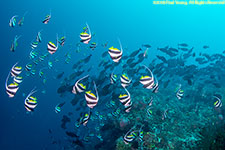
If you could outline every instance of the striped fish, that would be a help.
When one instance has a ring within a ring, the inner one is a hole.
[[[138,135],[134,132],[136,131],[130,131],[134,128],[131,129],[127,132],[123,138],[124,143],[127,144],[128,144],[134,140],[137,136]]]
[[[147,110],[147,114],[150,118],[152,116],[152,112],[151,108],[148,108]]]
[[[66,38],[65,36],[62,37],[58,40],[60,41],[58,41],[61,46],[64,46]]]
[[[179,100],[183,98],[184,91],[179,88],[176,94],[176,96]]]
[[[15,52],[16,48],[18,45],[17,41],[15,44],[15,41],[13,41],[10,48],[10,51]]]
[[[50,41],[49,43],[48,41],[47,48],[48,52],[51,54],[53,54],[57,51],[58,47],[58,42],[57,42],[57,46],[53,43]],[[58,35],[57,37],[57,41],[58,41]]]
[[[24,17],[23,17],[19,20],[18,25],[21,26],[22,26],[24,22]]]
[[[32,95],[37,91],[33,89],[28,95],[24,101],[24,105],[27,111],[29,112],[34,111],[35,107],[36,109],[37,103],[37,98],[33,96]]]
[[[81,83],[79,83],[80,81],[88,77],[90,75],[87,75],[83,77],[77,81],[76,82],[74,86],[73,85],[72,93],[76,94],[79,93],[84,92],[85,88],[86,90],[86,86],[85,86]]]
[[[39,70],[39,77],[42,78],[42,77],[44,74],[45,73],[41,70]]]
[[[83,127],[84,125],[85,127],[88,122],[90,118],[91,114],[91,112],[87,113],[86,113],[82,120]]]
[[[40,56],[39,59],[39,61],[44,61],[45,57],[46,56]]]
[[[36,73],[36,69],[35,71],[34,69],[30,71],[31,75],[35,75]]]
[[[125,106],[129,106],[130,100],[130,96],[126,94],[122,94],[124,95],[120,94],[119,99],[121,103]]]
[[[61,111],[61,107],[58,106],[58,104],[55,108],[55,112],[58,113],[62,112]]]
[[[151,76],[141,76],[140,81],[140,82],[143,86],[144,88],[148,89],[152,89],[154,85],[154,77],[150,69],[144,65],[145,68],[150,72]]]
[[[15,82],[8,85],[7,86],[7,81],[5,85],[6,89],[6,92],[10,98],[14,97],[19,88],[19,84],[18,84]]]
[[[28,12],[29,11],[26,11],[23,16],[18,22],[18,25],[21,26],[24,24],[24,20],[25,16]]]
[[[90,47],[93,51],[97,46],[96,42],[92,42],[90,46]]]
[[[142,128],[143,126],[143,124],[139,130],[139,134],[138,137],[139,135],[139,140],[142,141],[143,141],[144,136],[144,132]]]
[[[15,36],[10,48],[10,51],[15,52],[16,49],[18,45],[18,41],[21,36],[22,35],[18,36],[17,35]]]
[[[108,49],[108,54],[109,52],[110,56],[114,62],[117,62],[115,63],[120,62],[118,61],[122,58],[122,54],[123,52],[116,48],[114,48],[113,46]]]
[[[47,24],[48,24],[48,23],[51,18],[51,12],[50,15],[46,15],[45,19],[42,21],[42,23]]]
[[[36,49],[38,45],[38,42],[37,41],[33,41],[31,44],[31,48],[34,49]]]
[[[15,66],[19,63],[17,62],[12,68],[10,72],[11,76],[16,77],[22,72],[22,67],[18,66]]]
[[[91,91],[87,91],[85,94],[85,98],[87,103],[87,106],[90,108],[94,108],[97,104],[99,99],[98,94],[98,92],[94,81],[95,92],[96,90],[96,94],[95,96],[92,92],[91,94]]]
[[[9,26],[11,27],[15,27],[16,23],[16,17],[19,17],[16,15],[12,17],[9,22]]]
[[[165,110],[164,111],[162,115],[162,120],[165,120],[167,118],[168,114],[168,108]]]
[[[151,95],[151,98],[150,98],[148,106],[152,106],[153,102],[153,97]]]
[[[15,66],[19,63],[17,61],[17,63],[13,65],[13,66],[8,74],[7,78],[6,79],[5,84],[6,92],[10,98],[14,97],[19,88],[19,84],[17,82],[16,83],[14,78],[14,82],[8,85],[8,81],[10,76],[10,73],[15,79],[15,77],[19,77],[18,76],[22,71],[22,67],[19,67]]]
[[[81,42],[85,44],[88,44],[90,41],[92,37],[90,28],[89,27],[87,23],[86,24],[87,28],[89,33],[86,32],[86,30],[81,33],[80,34]]]
[[[120,94],[119,98],[120,102],[124,105],[125,109],[125,112],[129,112],[131,108],[132,104],[130,95],[129,91],[125,88],[124,88],[127,93],[128,94],[122,94],[124,95]]]
[[[32,50],[29,55],[30,59],[33,59],[38,56],[38,53],[33,50]]]
[[[13,81],[18,84],[22,83],[23,79],[21,76],[17,76],[13,78]]]
[[[62,102],[64,103],[57,104],[55,108],[55,112],[58,113],[62,112],[61,111],[61,107],[63,107],[66,102]]]
[[[122,94],[124,95],[120,94],[119,99],[121,103],[125,106],[129,106],[129,104],[131,101],[130,94],[127,90],[128,89],[124,88],[125,89],[127,93],[128,94]]]
[[[115,83],[117,79],[117,75],[116,75],[112,73],[110,77],[110,83],[113,84]]]
[[[216,96],[213,96],[215,100],[214,105],[215,109],[216,108],[222,107],[222,103],[221,99]]]
[[[126,74],[122,74],[122,76],[120,78],[121,84],[123,88],[124,86],[124,88],[130,85],[130,84],[132,80],[130,79],[129,78]]]
[[[43,78],[44,72],[43,70],[48,69],[48,67],[44,67],[40,69],[39,71],[39,75],[40,79],[42,76]]]
[[[48,63],[48,67],[50,70],[53,66],[53,64],[50,60]]]
[[[122,46],[120,41],[119,39],[120,48],[121,50],[118,49],[113,47],[113,46],[108,49],[108,52],[110,56],[114,62],[118,63],[121,58],[122,58],[123,52]]]
[[[31,71],[32,67],[32,64],[27,64],[25,67],[25,68],[27,71]]]
[[[91,39],[91,35],[85,32],[81,32],[83,33],[80,33],[81,42],[85,44],[88,44],[89,43]]]
[[[38,32],[36,37],[36,41],[40,43],[42,40],[41,36],[41,32],[42,30]]]

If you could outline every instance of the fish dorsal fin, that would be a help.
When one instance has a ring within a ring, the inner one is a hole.
[[[120,47],[120,50],[122,54],[123,52],[122,45],[120,39],[118,38],[119,43]]]
[[[154,77],[152,72],[147,66],[143,65],[150,73],[152,78],[154,79]]]
[[[87,75],[83,77],[78,80],[75,84],[77,84],[82,80],[88,77],[90,75]],[[86,89],[86,86],[85,87]]]
[[[125,88],[124,88],[128,95],[129,98],[130,96],[130,95],[129,91]]]
[[[49,17],[51,18],[51,8],[50,11]]]
[[[91,31],[89,26],[86,22],[86,26],[88,27],[88,30],[91,37]]]
[[[56,34],[56,41],[57,45],[56,47],[58,50],[58,34]]]
[[[5,87],[7,88],[9,86],[7,85],[10,74],[12,69],[19,63],[17,62],[16,62],[11,69],[11,70],[10,70],[5,82]]]
[[[99,98],[97,88],[95,82],[93,82],[94,84],[94,86],[96,93],[97,98],[96,96],[97,100]]]

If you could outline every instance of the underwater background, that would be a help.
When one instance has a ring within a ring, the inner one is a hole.
[[[2,1],[0,8],[1,20],[1,46],[0,65],[2,69],[0,76],[1,94],[0,116],[1,120],[0,127],[0,149],[5,150],[29,149],[40,150],[57,149],[61,150],[66,149],[174,149],[224,149],[225,145],[224,99],[225,81],[225,35],[225,21],[224,17],[225,5],[153,5],[152,1],[142,0],[121,0],[107,1],[101,0],[95,1],[91,0],[81,1],[72,0],[60,1],[45,0],[31,1],[22,0],[18,1]],[[15,96],[11,99],[6,92],[5,81],[12,67],[17,62],[23,69],[21,75],[23,79]],[[142,76],[150,75],[143,65],[150,69],[159,83],[158,92],[154,92],[151,88],[146,90],[139,81]],[[34,95],[37,99],[38,105],[32,113],[24,109],[24,102],[31,90],[36,87],[37,91]],[[90,90],[96,95],[93,80],[98,90],[99,100],[95,108],[89,108],[86,103],[85,92]],[[60,37],[66,37],[65,45],[60,45],[55,54],[48,54],[47,45],[51,41],[56,44],[56,34]],[[88,79],[82,82],[88,86],[84,93],[75,94],[71,92],[76,81],[89,74]],[[119,63],[114,62],[108,53],[111,45],[121,50],[118,38],[123,48],[123,54]],[[125,112],[123,104],[119,100],[120,94],[126,94],[124,88],[128,90],[131,97],[132,105],[130,112]],[[80,42],[81,33],[87,33],[84,27],[91,30],[92,36],[91,41],[87,44]],[[40,30],[42,40],[34,50],[36,56],[31,56],[31,45]],[[132,81],[123,88],[120,83],[122,74]],[[18,40],[15,51],[9,50],[16,35],[22,35]],[[9,21],[13,15],[18,15],[15,27],[9,27]],[[24,23],[21,27],[16,24],[25,12]],[[110,83],[112,73],[116,74],[117,78],[114,84]],[[32,64],[33,74],[25,69],[28,64]],[[48,23],[44,25],[43,21],[51,12],[51,17]],[[86,112],[90,117],[87,124],[83,125]],[[175,56],[167,54],[170,48],[174,48]],[[56,108],[59,104],[63,104],[58,113]],[[130,138],[126,144],[126,134]],[[40,56],[44,56],[44,60],[40,61]],[[93,45],[97,47],[92,49]],[[182,89],[183,93],[179,93]]]

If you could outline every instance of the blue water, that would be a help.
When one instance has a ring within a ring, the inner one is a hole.
[[[63,35],[65,33],[67,39],[66,43],[74,45],[79,42],[79,34],[87,21],[93,33],[96,33],[95,40],[98,43],[103,43],[109,41],[109,44],[119,46],[116,38],[120,38],[122,45],[132,51],[137,49],[143,44],[148,43],[153,45],[148,54],[151,56],[159,53],[156,48],[168,45],[175,46],[179,43],[185,42],[195,47],[195,51],[201,51],[202,45],[210,45],[210,50],[206,50],[208,54],[215,53],[220,53],[224,50],[225,32],[224,28],[225,24],[224,13],[225,15],[225,6],[221,5],[199,6],[183,6],[153,5],[151,1],[145,0],[141,0],[137,1],[133,0],[119,0],[107,1],[103,0],[95,1],[91,0],[83,1],[79,1],[69,0],[65,1],[51,0],[27,1],[23,0],[17,1],[2,1],[0,8],[1,20],[1,43],[1,49],[0,62],[1,71],[0,78],[1,92],[0,116],[1,120],[0,127],[0,149],[5,150],[26,150],[31,149],[38,150],[46,148],[49,149],[60,149],[57,145],[49,146],[51,142],[50,136],[47,129],[52,129],[55,137],[62,140],[66,136],[60,127],[62,114],[56,115],[54,111],[55,105],[63,101],[68,101],[64,108],[66,110],[72,109],[69,102],[69,98],[60,98],[56,92],[60,84],[60,80],[55,80],[51,77],[57,75],[48,71],[47,83],[43,87],[41,80],[33,78],[25,80],[15,98],[9,99],[5,92],[4,83],[10,69],[15,62],[19,61],[23,66],[29,62],[30,43],[35,37],[38,31],[43,30],[42,34],[43,42],[39,48],[43,51],[47,52],[46,45],[48,41],[55,41],[56,33]],[[23,93],[28,94],[35,86],[40,89],[45,89],[47,94],[39,94],[38,99],[39,101],[37,109],[33,114],[27,115],[23,105],[24,100]],[[73,53],[71,63],[68,65],[57,63],[52,67],[60,71],[65,71],[65,77],[72,73],[71,66],[80,59],[79,54]],[[14,15],[22,16],[26,10],[28,13],[25,17],[24,25],[21,27],[10,28],[8,25],[9,19]],[[10,45],[15,35],[22,35],[18,42],[18,47],[14,53],[10,51]],[[48,25],[41,24],[42,19],[52,10],[52,17]],[[84,52],[88,50],[84,50],[80,53],[92,53],[94,59],[100,59],[101,49],[97,49],[93,52]],[[69,45],[57,54],[59,58],[63,57],[64,51],[68,53]],[[123,51],[125,54],[130,52]]]

